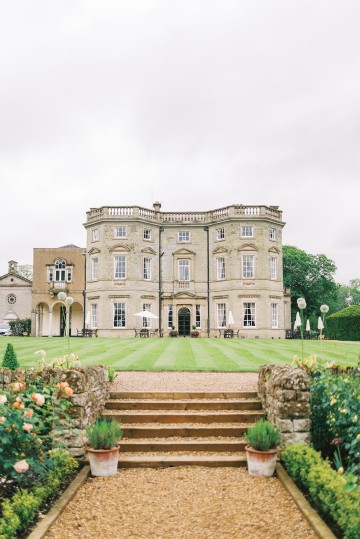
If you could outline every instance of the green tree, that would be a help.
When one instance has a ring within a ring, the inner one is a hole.
[[[323,254],[312,255],[294,246],[283,245],[283,264],[284,286],[291,288],[292,318],[295,319],[297,309],[297,300],[300,296],[305,298],[307,305],[305,316],[311,318],[314,324],[316,317],[320,315],[319,307],[323,304],[333,305],[337,297],[337,286],[333,276],[336,270],[335,263]]]
[[[4,356],[2,364],[2,367],[5,367],[9,369],[14,370],[18,368],[20,366],[17,360],[17,357],[13,347],[11,343],[8,343],[7,346]]]
[[[22,265],[18,265],[17,272],[22,276],[30,280],[32,280],[33,276],[33,266],[29,264],[24,264]]]

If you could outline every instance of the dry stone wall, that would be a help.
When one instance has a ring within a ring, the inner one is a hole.
[[[293,368],[289,365],[265,365],[260,367],[259,374],[259,395],[261,399],[263,407],[269,421],[270,421],[279,428],[282,438],[282,445],[300,442],[306,443],[310,443],[310,428],[311,424],[310,417],[310,390],[309,383],[310,379],[307,373],[301,369],[297,369]]]
[[[108,371],[106,367],[94,365],[85,368],[69,369],[65,370],[61,369],[46,369],[40,371],[17,369],[14,373],[8,369],[4,368],[0,368],[0,387],[6,390],[6,386],[20,377],[26,380],[28,384],[32,381],[41,379],[46,383],[68,382],[69,386],[73,389],[73,394],[69,399],[72,405],[68,411],[71,418],[71,427],[65,427],[59,438],[68,448],[71,455],[78,457],[85,455],[87,439],[86,434],[86,427],[93,422],[101,415],[108,397]]]

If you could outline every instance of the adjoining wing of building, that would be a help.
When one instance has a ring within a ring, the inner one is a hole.
[[[247,206],[234,204],[220,209],[201,212],[161,212],[161,203],[155,202],[152,210],[134,206],[115,206],[92,208],[88,211],[85,226],[87,233],[86,266],[86,311],[90,327],[97,330],[97,335],[107,337],[134,336],[134,329],[149,328],[151,332],[163,332],[165,337],[173,327],[181,335],[187,336],[195,327],[201,336],[222,336],[225,329],[232,328],[237,336],[251,338],[284,338],[286,329],[290,328],[290,291],[283,288],[282,258],[282,213],[277,206]],[[158,318],[134,316],[142,310],[149,311]]]

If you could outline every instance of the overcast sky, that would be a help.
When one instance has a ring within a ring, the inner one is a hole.
[[[32,264],[33,247],[57,247],[70,243],[85,247],[86,210],[103,205],[138,205],[149,208],[159,199],[163,211],[211,210],[236,203],[278,205],[286,222],[283,241],[314,254],[323,253],[336,262],[338,283],[360,276],[360,63],[360,0],[142,0],[14,0],[0,3],[0,218],[1,222],[0,275],[6,273],[8,260]]]

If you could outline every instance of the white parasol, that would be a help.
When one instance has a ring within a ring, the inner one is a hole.
[[[324,328],[324,325],[322,320],[320,316],[318,318],[318,328],[321,332]]]
[[[296,314],[296,316],[295,323],[297,327],[299,327],[303,324],[302,323],[299,311]]]
[[[228,315],[228,321],[229,327],[230,325],[235,323],[234,318],[231,310],[230,312],[229,310]]]
[[[158,318],[158,316],[154,314],[147,310],[143,310],[143,311],[136,313],[134,313],[134,316],[137,316],[145,318],[156,319]]]
[[[306,331],[310,332],[310,323],[309,318],[306,323]]]

